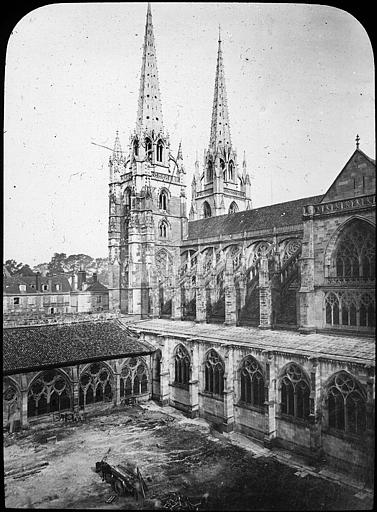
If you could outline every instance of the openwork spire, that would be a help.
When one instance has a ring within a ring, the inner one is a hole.
[[[163,131],[162,109],[159,86],[157,64],[155,44],[153,31],[152,18],[150,3],[148,3],[145,31],[141,72],[140,83],[138,106],[137,121],[136,125],[139,132],[146,130],[158,132]]]
[[[222,52],[220,28],[219,30],[218,51],[214,95],[212,114],[210,141],[210,148],[215,150],[219,147],[230,147],[231,143],[229,119],[228,107],[227,103],[225,83],[225,77]]]

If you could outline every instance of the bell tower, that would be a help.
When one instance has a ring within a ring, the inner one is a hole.
[[[181,143],[176,155],[172,154],[169,135],[163,124],[163,118],[151,8],[148,2],[144,39],[137,112],[136,126],[129,139],[127,158],[119,151],[120,143],[117,134],[113,155],[110,161],[110,221],[109,228],[110,308],[126,313],[143,317],[161,315],[163,311],[169,316],[169,310],[174,317],[174,268],[180,260],[180,240],[185,236],[187,228],[185,185],[183,181],[184,170]]]
[[[250,179],[246,169],[246,160],[244,156],[243,170],[239,173],[236,150],[232,146],[229,115],[226,92],[221,36],[219,31],[218,49],[213,103],[209,146],[204,155],[204,168],[201,176],[198,170],[198,160],[195,165],[196,169],[192,183],[192,204],[190,212],[190,220],[196,220],[202,218],[230,213],[251,208],[250,187]]]

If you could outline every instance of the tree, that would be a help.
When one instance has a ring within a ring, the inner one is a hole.
[[[5,267],[11,276],[13,275],[23,267],[24,265],[22,262],[18,263],[13,259],[7,259],[5,263]]]

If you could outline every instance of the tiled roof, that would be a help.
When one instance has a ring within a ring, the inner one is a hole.
[[[294,331],[266,330],[250,327],[237,327],[214,324],[200,324],[195,322],[183,321],[179,322],[161,319],[134,321],[132,325],[139,331],[152,332],[172,337],[176,335],[214,343],[248,346],[252,348],[299,355],[303,356],[354,362],[375,365],[375,344],[374,339],[357,337],[339,336],[322,333],[316,333],[304,335]]]
[[[9,328],[3,328],[3,372],[7,374],[18,373],[42,368],[62,366],[97,360],[103,360],[132,355],[152,353],[155,349],[149,343],[140,341],[134,333],[116,320],[80,322],[77,323]]]
[[[16,276],[11,276],[3,278],[3,292],[7,294],[15,295],[19,295],[27,293],[34,293],[37,291],[31,287],[25,278]],[[20,291],[19,285],[26,285],[26,290],[23,292]]]
[[[318,203],[323,196],[321,195],[296,200],[244,211],[192,221],[188,222],[188,239],[206,238],[221,235],[226,235],[256,230],[271,229],[280,227],[300,224],[302,221],[303,206]]]

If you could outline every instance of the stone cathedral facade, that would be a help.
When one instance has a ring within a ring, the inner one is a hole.
[[[150,4],[147,12],[136,124],[126,151],[122,151],[118,134],[110,160],[109,209],[110,309],[132,322],[143,339],[155,347],[150,370],[151,396],[164,404],[168,403],[193,416],[201,415],[226,432],[235,429],[262,441],[269,446],[275,443],[304,453],[316,460],[325,459],[343,468],[370,472],[373,442],[374,413],[375,251],[375,162],[361,150],[358,135],[355,148],[342,170],[334,170],[334,182],[325,194],[254,209],[245,152],[241,160],[232,143],[225,83],[222,41],[219,35],[213,104],[209,143],[202,162],[196,161],[192,174],[192,201],[187,213],[182,148],[173,151],[163,120]]]
[[[192,174],[192,198],[189,213],[186,204],[185,169],[180,145],[174,152],[163,119],[151,9],[148,5],[146,21],[136,122],[124,152],[117,133],[109,165],[109,317],[65,319],[60,325],[20,325],[4,329],[3,386],[3,424],[11,429],[16,422],[23,428],[45,416],[67,411],[78,412],[109,402],[120,407],[130,400],[144,401],[153,398],[163,405],[169,404],[193,417],[201,415],[222,431],[239,431],[269,446],[277,445],[302,453],[318,465],[327,462],[348,471],[353,471],[367,482],[373,481],[375,366],[375,162],[361,150],[359,137],[342,170],[334,170],[334,180],[327,193],[259,208],[252,208],[252,191],[244,152],[241,160],[232,144],[226,91],[222,44],[219,36],[210,137],[202,162],[196,161]]]

